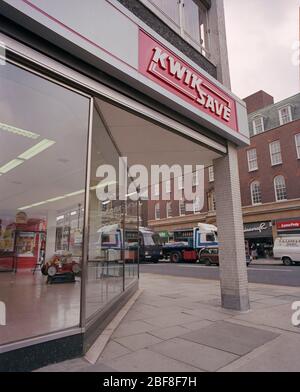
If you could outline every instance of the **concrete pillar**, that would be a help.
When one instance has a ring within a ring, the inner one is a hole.
[[[243,311],[249,310],[249,300],[247,270],[246,262],[243,227],[239,177],[237,151],[236,147],[232,144],[228,144],[228,156],[214,160],[215,187],[216,207],[217,222],[219,243],[220,275],[222,307]]]
[[[46,246],[45,259],[46,261],[50,259],[54,254],[55,253],[56,235],[56,219],[57,215],[56,211],[48,211],[47,218],[47,227]]]

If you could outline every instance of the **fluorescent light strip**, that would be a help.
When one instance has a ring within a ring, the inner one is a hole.
[[[41,135],[29,131],[8,125],[9,124],[0,123],[0,130],[2,130],[11,133],[21,136],[23,136],[32,139],[36,139]]]
[[[38,206],[52,202],[60,200],[66,198],[78,195],[83,193],[86,191],[83,189],[78,191],[77,191],[67,194],[60,196],[36,203],[18,208],[18,210],[26,210],[36,206]],[[104,187],[108,185],[116,184],[116,181],[110,181],[112,182],[108,182],[89,188],[92,190],[98,189]],[[84,209],[81,210],[84,211]],[[1,167],[0,170],[1,172]]]
[[[14,159],[12,160],[6,164],[4,166],[0,167],[0,172],[1,174],[5,174],[16,167],[22,164],[25,161],[18,159]]]
[[[27,160],[31,158],[40,153],[54,144],[56,142],[48,139],[45,139],[40,142],[26,151],[20,155],[19,154],[18,158],[12,160],[6,164],[1,167],[0,168],[0,175],[5,174],[11,170],[24,163],[24,160]]]
[[[34,207],[44,204],[44,202],[37,202],[39,203],[35,203],[30,206]]]
[[[59,196],[54,198],[48,199],[44,202],[46,203],[53,202],[66,198],[66,196]]]
[[[65,197],[69,197],[84,193],[86,191],[84,189],[79,191],[74,192],[64,195]]]
[[[109,181],[107,182],[98,184],[98,185],[91,187],[90,186],[90,190],[94,190],[106,187],[107,186],[117,184],[117,182],[115,181]]]
[[[34,207],[46,204],[60,200],[70,197],[78,195],[84,193],[84,190],[79,190],[81,191],[78,191],[67,194],[49,199],[29,205],[18,208],[18,210],[26,210],[31,208]]]
[[[48,139],[43,139],[43,140],[27,150],[25,152],[18,156],[18,158],[26,160],[30,159],[50,147],[56,142]]]

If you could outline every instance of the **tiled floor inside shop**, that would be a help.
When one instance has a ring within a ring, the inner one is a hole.
[[[0,345],[61,330],[79,326],[80,308],[81,278],[77,277],[75,283],[65,283],[47,284],[47,277],[42,275],[38,270],[34,275],[31,270],[23,270],[16,273],[6,272],[0,272],[0,300],[6,304],[6,326],[1,327],[0,341]],[[123,285],[123,276],[112,276],[100,274],[99,276],[90,276],[86,288],[87,296],[86,313],[88,317],[100,309],[122,291]],[[125,287],[127,287],[136,276],[131,273],[127,267],[126,269]]]

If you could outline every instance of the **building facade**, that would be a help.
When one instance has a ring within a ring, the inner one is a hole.
[[[6,322],[0,325],[0,370],[28,370],[86,353],[104,328],[138,287],[139,267],[138,253],[140,225],[144,222],[145,205],[130,196],[139,193],[138,181],[126,170],[140,164],[149,172],[153,165],[197,165],[214,166],[220,237],[222,241],[220,256],[222,306],[239,310],[248,310],[249,302],[243,239],[239,235],[242,225],[237,159],[237,147],[249,145],[249,133],[245,103],[230,91],[223,2],[219,0],[185,0],[181,2],[108,0],[97,1],[59,0],[6,0],[0,2],[0,39],[1,45],[0,86],[0,293],[1,309],[6,308]],[[236,233],[228,237],[229,227]]]
[[[258,249],[260,257],[272,256],[272,248],[274,240],[280,234],[300,234],[300,113],[300,93],[288,98],[275,104],[273,97],[264,92],[260,91],[246,98],[251,146],[240,148],[238,155],[243,217],[245,238],[250,246],[254,243]],[[160,201],[149,203],[149,224],[154,228],[162,232],[163,237],[167,239],[172,238],[172,230],[183,227],[192,227],[199,222],[216,223],[215,210],[216,209],[214,183],[214,174],[213,165],[205,169],[204,187],[205,191],[205,203],[203,209],[195,213],[186,211],[184,201],[177,202],[173,200],[171,203]]]

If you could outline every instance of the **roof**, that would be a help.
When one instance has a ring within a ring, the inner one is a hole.
[[[253,129],[253,121],[255,117],[262,116],[264,119],[264,127],[265,131],[280,127],[281,126],[279,118],[279,109],[287,106],[291,106],[292,112],[292,120],[295,121],[300,119],[300,93],[298,93],[293,96],[289,97],[274,104],[265,107],[249,114],[248,117],[249,122],[250,136],[254,136]]]

